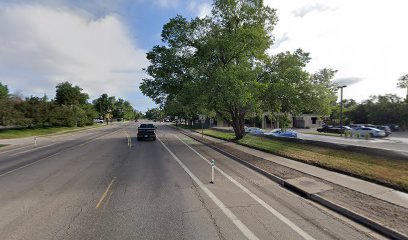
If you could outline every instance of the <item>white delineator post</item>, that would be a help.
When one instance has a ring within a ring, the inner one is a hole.
[[[34,145],[36,148],[37,144],[37,139],[38,138],[34,137]]]
[[[213,159],[211,162],[211,179],[210,183],[212,183],[213,185],[214,181],[214,174],[215,162]]]

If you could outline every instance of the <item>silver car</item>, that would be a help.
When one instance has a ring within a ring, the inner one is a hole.
[[[359,127],[352,129],[351,132],[354,135],[358,134],[363,137],[367,136],[368,135],[370,137],[385,137],[386,135],[385,131],[376,128],[368,127]]]

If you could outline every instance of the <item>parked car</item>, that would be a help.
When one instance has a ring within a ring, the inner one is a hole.
[[[340,134],[346,132],[344,131],[348,131],[352,130],[352,128],[348,126],[333,126],[327,125],[325,126],[317,129],[318,132],[333,133],[335,133]]]
[[[354,135],[358,134],[362,137],[368,136],[373,137],[385,137],[386,135],[385,131],[376,128],[368,127],[363,126],[365,127],[360,127],[352,129],[350,132]]]
[[[264,134],[264,130],[261,129],[256,127],[246,127],[245,130],[246,133],[255,134]]]
[[[393,124],[386,124],[386,126],[388,126],[390,128],[392,132],[395,132],[400,130],[399,125]]]
[[[377,128],[375,129],[383,130],[385,132],[386,136],[389,136],[391,134],[391,130],[390,127],[383,125],[379,125],[367,124],[363,124],[365,125],[360,127],[362,127]]]
[[[362,127],[366,125],[362,124],[351,124],[349,125],[348,126],[348,127],[353,128]]]
[[[392,131],[390,127],[389,126],[381,125],[376,125],[375,129],[376,128],[382,130],[385,132],[386,136],[389,136],[390,135]]]
[[[102,119],[94,119],[94,123],[104,123],[104,120]]]
[[[289,129],[281,130],[283,129],[274,129],[268,132],[265,132],[264,135],[269,135],[277,137],[282,137],[297,138],[297,132],[293,130]]]

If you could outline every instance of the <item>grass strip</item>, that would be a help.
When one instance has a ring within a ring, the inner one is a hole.
[[[79,127],[57,127],[35,128],[13,129],[5,130],[1,130],[0,133],[0,139],[5,139],[22,138],[26,137],[39,136],[51,134],[55,134],[60,133],[58,134],[74,132],[88,129],[93,128],[99,127],[102,125],[91,125],[93,126]]]
[[[243,139],[235,141],[234,133],[219,131],[211,129],[205,129],[204,134],[221,139],[229,141],[233,141],[239,144],[274,154],[321,167],[350,175],[391,187],[403,191],[408,192],[408,161],[400,160],[365,154],[327,148],[306,144],[282,141],[247,134]]]
[[[316,132],[304,132],[303,134],[315,135],[328,136],[337,137],[341,137],[340,134],[332,133]]]

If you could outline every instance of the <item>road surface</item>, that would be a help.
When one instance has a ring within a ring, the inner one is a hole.
[[[196,142],[167,126],[159,125],[157,141],[136,141],[136,123],[129,123],[100,129],[87,133],[70,134],[68,138],[49,145],[14,150],[0,153],[0,240],[17,239],[43,240],[48,239],[348,239],[370,239],[382,237],[361,226],[284,189],[270,180],[210,149]],[[211,168],[209,162],[215,158],[215,184],[210,184]],[[127,135],[132,139],[132,148],[128,147]]]

